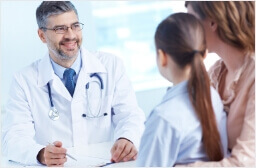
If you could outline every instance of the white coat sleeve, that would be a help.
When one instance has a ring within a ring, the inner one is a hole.
[[[35,131],[33,117],[24,90],[24,80],[20,75],[15,75],[14,80],[10,88],[10,96],[8,102],[6,106],[6,113],[3,115],[5,116],[3,120],[2,127],[2,149],[3,155],[7,157],[9,161],[10,160],[21,163],[27,165],[36,165],[40,164],[36,159],[38,152],[45,146],[38,144],[34,141]]]
[[[128,139],[133,142],[133,143],[137,148],[138,149],[140,141],[140,139],[144,130],[145,115],[143,111],[138,107],[135,94],[130,81],[125,73],[124,65],[123,65],[122,61],[117,58],[116,61],[116,67],[115,86],[114,95],[112,105],[113,120],[115,128],[114,135],[114,140],[116,140],[121,137],[123,137]]]
[[[138,167],[172,167],[175,163],[177,159],[181,144],[182,140],[181,132],[174,126],[173,126],[162,117],[158,115],[153,112],[149,117],[146,122],[145,127],[146,127],[142,137],[140,146],[138,156],[136,163],[137,168]]]

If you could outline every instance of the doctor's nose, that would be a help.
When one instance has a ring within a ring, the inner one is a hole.
[[[64,35],[65,38],[70,39],[75,39],[76,37],[76,31],[74,31],[69,27],[68,27]]]

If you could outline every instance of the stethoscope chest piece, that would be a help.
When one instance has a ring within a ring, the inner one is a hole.
[[[50,110],[48,116],[49,114],[49,118],[55,121],[59,119],[59,114],[58,110],[54,107],[53,106]]]

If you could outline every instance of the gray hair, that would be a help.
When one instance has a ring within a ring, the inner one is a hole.
[[[47,20],[50,16],[57,15],[67,12],[72,11],[74,11],[76,14],[78,18],[78,14],[76,9],[73,4],[69,1],[43,1],[39,6],[36,11],[36,15],[37,23],[39,28],[46,27],[47,23]]]

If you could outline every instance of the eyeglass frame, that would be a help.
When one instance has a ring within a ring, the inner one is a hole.
[[[72,26],[69,27],[65,25],[61,26],[56,26],[53,28],[40,27],[40,29],[49,30],[55,31],[56,34],[64,34],[68,31],[68,27],[69,29],[70,27],[72,31],[76,31],[77,32],[82,30],[84,25],[83,23],[77,22],[70,25]],[[64,28],[64,32],[62,33],[57,33],[57,28]],[[79,30],[75,30],[75,28],[71,28],[74,26],[77,25],[78,23],[81,29]]]

